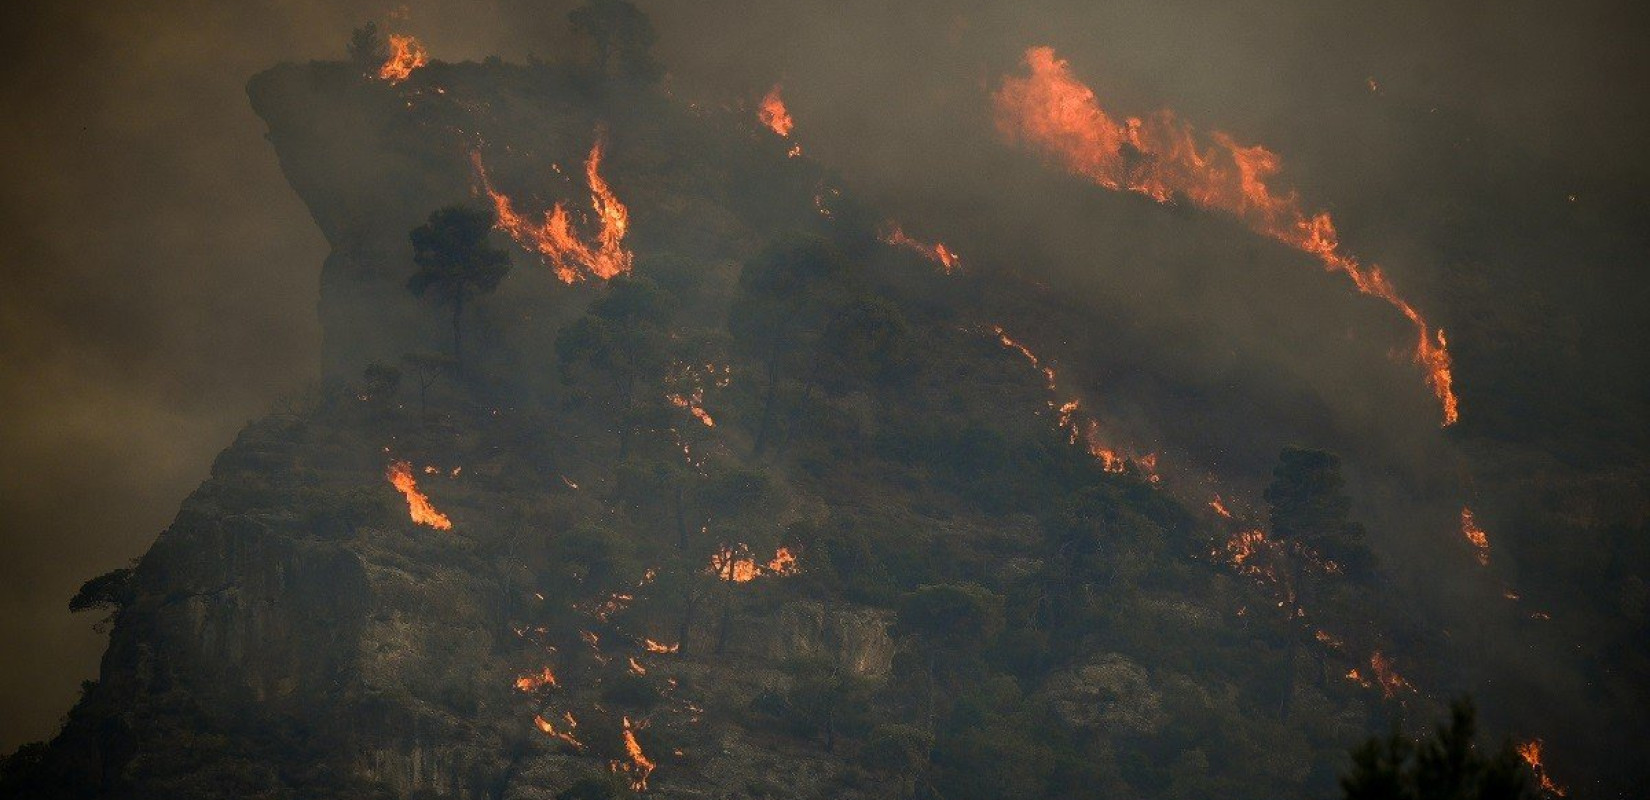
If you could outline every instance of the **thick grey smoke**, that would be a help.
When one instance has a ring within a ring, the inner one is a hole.
[[[1630,227],[1620,201],[1650,180],[1650,97],[1636,67],[1644,52],[1626,4],[1597,2],[1560,11],[1542,3],[1057,2],[642,2],[657,23],[672,91],[715,107],[748,103],[782,82],[807,153],[841,170],[848,187],[925,226],[975,259],[1008,271],[1033,268],[1109,316],[1104,328],[1142,359],[1118,360],[1108,342],[1079,342],[1065,355],[1095,394],[1137,398],[1111,410],[1119,425],[1142,440],[1160,440],[1187,410],[1138,400],[1168,393],[1147,370],[1171,376],[1176,388],[1239,403],[1212,427],[1255,426],[1255,449],[1271,448],[1271,420],[1305,416],[1325,443],[1366,450],[1376,467],[1415,473],[1365,479],[1385,496],[1458,468],[1440,442],[1418,374],[1386,357],[1406,333],[1385,309],[1233,227],[1181,225],[1162,209],[1105,199],[1074,181],[1053,197],[1035,159],[1003,147],[990,128],[989,93],[1027,45],[1052,44],[1121,113],[1172,107],[1189,121],[1279,150],[1308,205],[1333,209],[1353,250],[1384,263],[1417,303],[1449,328],[1454,268],[1473,263],[1489,283],[1552,299],[1563,317],[1587,311],[1577,350],[1612,390],[1643,382],[1643,263],[1571,238],[1579,231]],[[325,246],[285,181],[243,94],[247,77],[279,61],[338,57],[350,28],[368,20],[419,35],[438,59],[556,57],[574,46],[563,19],[572,2],[212,2],[30,3],[5,31],[0,173],[0,337],[0,519],[0,640],[9,644],[0,672],[0,751],[50,734],[81,680],[93,677],[101,640],[64,608],[79,581],[139,556],[238,426],[317,375],[316,277]],[[1534,220],[1564,217],[1546,251],[1473,242],[1460,252],[1444,247],[1450,222],[1524,241]]]

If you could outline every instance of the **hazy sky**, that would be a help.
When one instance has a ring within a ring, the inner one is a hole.
[[[279,61],[338,56],[350,28],[368,19],[418,33],[441,58],[556,53],[570,3],[511,0],[393,3],[23,0],[8,4],[0,70],[0,364],[0,688],[0,752],[51,734],[82,680],[94,677],[103,639],[65,608],[79,582],[140,556],[241,425],[317,375],[316,281],[325,246],[288,186],[243,93],[247,77]],[[1119,67],[1108,84],[1240,128],[1288,132],[1322,86],[1317,67],[1332,63],[1359,82],[1363,72],[1410,99],[1431,97],[1578,171],[1646,172],[1647,94],[1641,80],[1644,31],[1625,3],[1513,3],[1061,2],[767,3],[661,0],[639,3],[659,21],[666,60],[687,80],[735,79],[757,85],[805,70],[841,70],[841,83],[813,75],[816,109],[828,110],[836,86],[843,114],[874,114],[879,106],[839,96],[875,81],[875,58],[856,64],[852,47],[893,51],[923,33],[924,47],[989,27],[1007,49],[1049,41],[1076,59]],[[1304,149],[1334,145],[1308,128],[1291,136]]]

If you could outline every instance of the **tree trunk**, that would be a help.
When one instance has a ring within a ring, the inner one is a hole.
[[[770,430],[777,392],[778,378],[778,355],[776,346],[775,351],[770,357],[768,365],[768,387],[761,418],[754,445],[754,455],[762,455],[765,451]]]
[[[463,370],[461,324],[461,318],[463,306],[463,293],[461,291],[455,295],[453,306],[452,328],[453,334],[453,349],[455,364],[461,374]]]

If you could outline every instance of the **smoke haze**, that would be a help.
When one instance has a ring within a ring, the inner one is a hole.
[[[735,3],[639,2],[657,23],[671,91],[711,107],[748,107],[781,82],[805,152],[840,171],[847,187],[954,245],[969,259],[1071,291],[1074,308],[1109,310],[1088,332],[1116,338],[1073,342],[1063,356],[1121,429],[1144,442],[1168,442],[1199,463],[1263,470],[1279,436],[1304,436],[1364,456],[1365,516],[1377,530],[1412,523],[1378,516],[1391,500],[1419,513],[1450,513],[1459,495],[1424,496],[1430,477],[1466,471],[1436,430],[1436,411],[1410,364],[1387,356],[1407,335],[1385,307],[1356,299],[1345,282],[1232,227],[1179,225],[1177,214],[1043,171],[1034,156],[1003,146],[991,124],[989,97],[1030,45],[1051,44],[1112,110],[1139,115],[1167,106],[1192,123],[1279,151],[1307,206],[1333,210],[1350,250],[1385,266],[1402,291],[1448,330],[1492,295],[1518,298],[1509,314],[1546,315],[1577,358],[1524,382],[1577,381],[1579,399],[1559,409],[1530,400],[1525,427],[1567,416],[1597,415],[1598,439],[1642,445],[1645,374],[1643,190],[1650,175],[1650,97],[1639,68],[1646,51],[1630,4],[1444,3],[1122,2]],[[0,640],[10,644],[0,668],[0,752],[51,735],[81,681],[94,677],[103,639],[64,607],[80,582],[140,555],[240,426],[318,377],[317,275],[326,245],[286,181],[244,94],[247,77],[278,62],[339,57],[350,29],[366,21],[420,36],[436,59],[554,57],[571,47],[564,2],[408,3],[24,2],[5,34],[0,173],[0,410],[0,519]],[[1492,430],[1474,417],[1475,358],[1496,343],[1468,336],[1457,349],[1467,433]],[[1588,405],[1599,397],[1628,397],[1625,407]],[[1183,424],[1212,406],[1228,415]]]

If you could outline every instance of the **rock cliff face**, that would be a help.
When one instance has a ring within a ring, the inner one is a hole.
[[[132,572],[106,586],[115,624],[101,673],[52,745],[23,751],[7,767],[6,788],[32,798],[431,798],[527,800],[646,792],[666,797],[847,797],[1304,796],[1328,787],[1345,743],[1381,718],[1366,689],[1295,678],[1287,634],[1243,614],[1270,601],[1206,560],[1208,530],[1136,472],[1110,472],[1055,427],[1042,378],[965,302],[971,290],[910,253],[877,243],[873,216],[833,192],[827,174],[763,131],[678,107],[656,91],[612,86],[557,67],[433,63],[394,87],[335,63],[276,67],[249,88],[285,171],[333,248],[320,277],[329,387],[307,404],[250,424]],[[446,323],[405,288],[412,267],[407,232],[438,206],[482,204],[476,158],[525,214],[588,201],[578,165],[596,140],[607,142],[606,177],[627,207],[638,279],[565,285],[527,249],[502,287],[473,306],[471,362],[385,382],[362,381],[363,366],[443,347]],[[797,299],[751,277],[753,267],[821,248],[859,269],[853,281]],[[408,511],[413,491],[451,521],[450,530],[419,524]],[[796,250],[773,249],[796,229],[816,233]],[[811,333],[795,321],[833,302]],[[415,485],[398,487],[385,475],[399,464]],[[1278,721],[1279,691],[1299,710]]]

